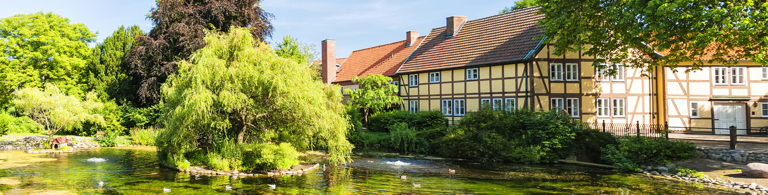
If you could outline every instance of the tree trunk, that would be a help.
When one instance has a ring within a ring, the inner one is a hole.
[[[237,142],[239,144],[243,144],[244,136],[246,131],[247,125],[243,124],[243,126],[241,130],[238,135]]]
[[[47,135],[49,135],[49,141],[48,139],[49,143],[49,149],[52,149],[53,147],[53,135],[52,133]]]

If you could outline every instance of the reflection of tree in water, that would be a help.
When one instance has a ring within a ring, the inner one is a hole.
[[[352,179],[352,169],[344,168],[328,167],[323,173],[323,177],[326,182],[327,189],[327,193],[335,194],[344,193],[350,184],[350,182]],[[321,170],[323,169],[318,169]]]

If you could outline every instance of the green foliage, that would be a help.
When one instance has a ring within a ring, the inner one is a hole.
[[[609,145],[603,148],[603,159],[617,167],[623,171],[628,171],[639,170],[638,166],[647,163],[665,164],[673,161],[689,159],[694,157],[696,148],[693,143],[682,141],[671,141],[664,139],[641,137],[626,137],[616,145]]]
[[[325,147],[330,155],[330,164],[342,164],[350,160],[349,154],[352,148],[346,137],[350,125],[347,120],[338,87],[329,87],[314,78],[315,74],[308,66],[298,64],[293,60],[278,57],[265,43],[254,41],[248,29],[236,28],[226,34],[212,33],[205,37],[207,46],[197,51],[190,57],[190,61],[182,61],[178,63],[178,73],[172,76],[163,87],[166,101],[163,108],[163,116],[166,130],[161,133],[156,142],[162,157],[169,162],[179,162],[185,158],[184,154],[200,148],[221,147],[215,144],[236,145],[247,143],[289,143],[291,147],[306,149],[316,146]],[[225,160],[229,157],[219,153]]]
[[[113,98],[119,102],[127,103],[126,102],[134,101],[135,94],[131,92],[136,90],[131,82],[131,78],[127,75],[130,65],[124,60],[124,56],[136,45],[136,37],[147,35],[138,26],[134,25],[126,28],[122,26],[111,35],[105,39],[103,43],[99,43],[92,50],[91,57],[85,70],[88,90],[96,92],[102,101],[106,101]]]
[[[315,50],[315,44],[305,44],[300,42],[290,35],[286,35],[282,40],[282,42],[278,44],[274,50],[277,55],[284,58],[291,59],[295,60],[299,65],[309,65],[312,60],[317,58],[318,54]]]
[[[0,106],[5,106],[11,99],[10,94],[20,88],[42,88],[47,83],[53,83],[66,94],[82,97],[84,93],[82,84],[78,84],[91,51],[87,44],[95,40],[96,35],[92,33],[82,24],[70,24],[70,20],[56,14],[39,12],[32,14],[20,14],[5,18],[0,21],[0,49],[0,77],[0,92]]]
[[[515,5],[511,7],[506,7],[500,11],[499,10],[499,14],[501,14],[508,13],[512,11],[526,8],[530,7],[539,6],[541,3],[537,0],[517,0],[515,3]]]
[[[288,143],[280,143],[279,145],[273,144],[257,144],[244,147],[244,162],[243,167],[247,170],[261,169],[262,170],[283,169],[287,169],[294,165],[299,165],[298,152]]]
[[[159,119],[162,113],[163,103],[157,104],[144,108],[138,108],[128,105],[122,106],[122,111],[121,115],[122,121],[122,125],[127,128],[148,128],[153,126],[159,122]]]
[[[7,125],[8,133],[24,134],[27,133],[41,133],[43,132],[41,128],[37,124],[34,120],[33,120],[28,117],[22,116],[20,117],[15,117],[11,120],[9,122]]]
[[[579,122],[573,120],[562,112],[550,111],[533,112],[525,109],[513,112],[503,111],[494,111],[489,107],[485,107],[476,112],[469,113],[454,126],[449,134],[439,141],[437,152],[442,155],[449,157],[476,159],[483,161],[519,162],[528,163],[549,162],[566,157],[571,154],[566,148],[572,144],[575,134],[574,130],[580,126]],[[527,154],[520,154],[526,151],[531,152]]]
[[[702,173],[695,170],[689,169],[681,168],[676,170],[678,171],[676,172],[682,173],[684,175],[690,175],[697,178],[701,179],[704,178],[705,175]],[[736,171],[739,172],[741,171]]]
[[[0,112],[0,136],[8,134],[9,130],[8,125],[9,127],[10,123],[16,118],[9,114],[3,111],[4,112]]]
[[[347,91],[350,95],[349,104],[353,104],[363,109],[363,116],[366,122],[370,115],[379,113],[394,107],[402,101],[401,97],[394,94],[398,87],[389,83],[393,79],[383,75],[376,75],[370,74],[365,77],[359,78],[356,76],[352,78],[352,82],[356,83],[359,87],[354,91],[347,89]]]
[[[101,136],[95,138],[95,141],[102,147],[114,147],[118,145],[118,140],[119,132],[105,132],[105,135]]]
[[[375,132],[389,132],[391,126],[400,123],[405,123],[412,127],[419,129],[433,129],[446,128],[447,120],[443,114],[439,110],[414,112],[397,110],[395,111],[385,112],[372,115],[369,122],[368,129]]]
[[[416,130],[413,128],[409,128],[407,123],[398,123],[390,127],[390,132],[391,146],[403,153],[422,153],[427,151],[429,147],[429,143],[423,138],[418,136]]]
[[[768,1],[689,1],[667,0],[629,0],[623,1],[601,0],[568,1],[554,0],[540,0],[542,7],[540,13],[546,14],[539,24],[544,26],[544,35],[549,43],[555,45],[553,55],[562,55],[569,51],[576,51],[582,48],[582,55],[600,56],[592,65],[599,68],[605,61],[617,63],[621,62],[628,66],[649,70],[653,70],[659,67],[668,67],[674,70],[680,62],[692,62],[694,66],[686,71],[700,70],[705,62],[728,65],[738,64],[740,60],[748,59],[763,65],[768,65],[768,26],[763,23],[768,20]],[[666,53],[662,56],[656,56],[655,52]],[[650,54],[654,57],[644,57]]]
[[[24,88],[14,92],[14,98],[12,102],[16,108],[35,121],[44,132],[49,136],[51,142],[53,135],[63,128],[81,128],[84,122],[92,122],[96,124],[104,124],[104,118],[98,114],[93,114],[95,110],[101,109],[103,105],[95,100],[95,95],[90,92],[85,102],[76,97],[63,94],[57,87],[51,84],[46,84],[44,90],[36,88]]]
[[[601,149],[609,145],[614,145],[618,143],[618,139],[609,133],[600,132],[596,130],[584,128],[580,128],[575,132],[576,134],[575,138],[571,146],[569,147],[571,152],[576,155],[582,155],[588,158],[588,160],[592,162],[603,163],[609,163],[602,159],[603,154]]]
[[[130,131],[130,136],[134,144],[138,145],[153,146],[155,145],[155,140],[162,130],[163,129],[155,129],[150,127],[150,128],[145,129],[139,128],[135,128]]]
[[[103,123],[97,122],[85,122],[82,128],[75,128],[63,129],[68,133],[76,135],[85,136],[90,136],[95,135],[98,131],[109,132],[116,132],[120,134],[126,133],[126,128],[122,125],[123,121],[122,114],[122,110],[115,102],[107,100],[106,102],[101,103],[101,106],[93,110],[93,113],[102,116],[104,120]],[[95,101],[101,101],[100,99]]]

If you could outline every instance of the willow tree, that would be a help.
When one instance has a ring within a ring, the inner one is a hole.
[[[17,109],[35,121],[38,126],[49,136],[49,142],[53,140],[53,135],[62,129],[69,128],[80,128],[84,122],[92,122],[96,124],[103,124],[104,120],[102,116],[98,114],[92,114],[97,110],[101,108],[102,104],[97,101],[94,93],[89,93],[85,101],[81,101],[78,97],[64,94],[59,88],[52,84],[46,83],[44,89],[31,87],[18,90],[13,93],[14,97],[12,102]]]
[[[331,163],[338,164],[348,162],[352,146],[346,138],[349,127],[343,107],[340,103],[341,95],[337,87],[330,87],[315,79],[313,70],[304,64],[298,64],[295,60],[279,57],[265,42],[255,41],[247,28],[236,28],[227,33],[211,33],[205,37],[206,47],[196,51],[188,61],[179,61],[178,72],[170,77],[162,89],[165,96],[164,113],[166,128],[166,135],[161,136],[159,147],[161,153],[166,153],[169,161],[183,162],[183,154],[192,150],[211,147],[215,144],[231,144],[230,139],[239,145],[245,143],[289,143],[301,150],[321,145],[329,150]]]

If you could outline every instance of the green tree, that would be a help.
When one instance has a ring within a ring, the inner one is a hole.
[[[583,54],[601,57],[592,64],[598,68],[602,62],[623,62],[626,66],[640,68],[650,71],[659,66],[675,68],[680,62],[693,61],[693,70],[700,69],[704,62],[734,65],[743,59],[749,59],[764,65],[768,64],[768,2],[752,0],[738,1],[703,0],[626,0],[622,1],[600,0],[567,1],[555,0],[540,0],[543,6],[540,12],[546,16],[539,23],[544,26],[546,40],[555,45],[554,55],[561,55],[569,51],[584,50]],[[665,53],[660,56],[656,52]]]
[[[53,140],[53,135],[62,129],[67,128],[81,128],[84,122],[104,123],[103,117],[98,114],[91,114],[96,110],[101,110],[102,104],[95,101],[97,99],[93,93],[89,93],[85,101],[81,101],[79,97],[65,94],[54,85],[46,82],[44,90],[38,88],[30,87],[23,88],[14,92],[14,97],[12,101],[16,109],[22,112],[27,116],[34,120],[37,124],[49,137],[49,142]]]
[[[97,92],[99,98],[103,101],[113,98],[122,103],[133,101],[135,89],[130,82],[130,78],[127,74],[129,67],[128,63],[124,59],[125,55],[129,52],[136,43],[135,37],[146,35],[139,27],[134,25],[126,28],[122,26],[111,35],[105,39],[103,43],[100,43],[92,50],[92,54],[86,69],[88,90]]]
[[[330,163],[337,164],[348,162],[352,146],[345,138],[349,128],[338,87],[329,87],[314,78],[314,72],[308,66],[299,64],[295,60],[278,57],[267,44],[253,39],[247,28],[236,28],[225,34],[211,33],[205,39],[207,46],[197,51],[190,57],[190,61],[182,61],[178,63],[178,73],[172,76],[163,87],[165,98],[164,116],[166,129],[158,144],[161,154],[166,156],[170,162],[184,162],[183,154],[199,148],[208,148],[215,144],[272,143],[288,143],[300,149],[305,149],[317,145],[327,148],[330,154]],[[230,143],[232,139],[237,143]]]
[[[94,41],[95,34],[91,32],[82,24],[70,24],[70,20],[56,14],[39,12],[34,14],[21,14],[2,19],[0,25],[0,73],[0,105],[5,105],[10,99],[10,94],[17,89],[27,87],[43,87],[45,83],[53,83],[67,94],[82,97],[84,85],[78,83],[81,79],[82,72],[86,65],[91,51],[87,44]]]
[[[298,64],[303,65],[310,65],[309,63],[318,57],[318,53],[314,50],[315,46],[314,44],[305,44],[300,42],[290,35],[286,35],[282,40],[282,42],[277,45],[275,49],[276,54],[281,57],[285,58],[294,59]]]
[[[234,27],[248,27],[254,40],[263,40],[271,35],[273,27],[269,20],[274,16],[263,10],[259,3],[263,0],[240,0],[236,1],[230,0],[157,0],[157,8],[153,8],[147,18],[153,22],[154,26],[147,36],[142,36],[137,39],[138,45],[131,50],[126,59],[131,66],[129,73],[133,78],[133,85],[138,86],[136,93],[139,106],[146,107],[156,104],[162,98],[161,85],[166,82],[168,77],[177,71],[176,62],[187,59],[195,51],[205,46],[204,38],[207,31],[218,31],[227,32]]]
[[[526,8],[530,7],[539,6],[540,4],[541,3],[537,0],[517,0],[515,3],[515,5],[511,7],[506,7],[500,11],[499,10],[499,14],[501,14],[508,13],[512,11]]]
[[[385,111],[385,110],[393,107],[402,102],[402,98],[394,94],[398,87],[389,83],[393,79],[383,75],[376,75],[370,74],[367,76],[362,78],[354,77],[351,80],[358,85],[358,89],[352,90],[347,89],[350,96],[350,103],[363,109],[365,122],[368,122],[368,116]]]

